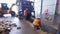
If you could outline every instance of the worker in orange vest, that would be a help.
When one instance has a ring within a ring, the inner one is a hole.
[[[34,28],[34,29],[38,29],[36,30],[40,29],[41,25],[41,21],[40,18],[36,18],[36,20],[35,18],[33,22]]]
[[[27,10],[25,8],[24,12],[24,16],[27,16]]]

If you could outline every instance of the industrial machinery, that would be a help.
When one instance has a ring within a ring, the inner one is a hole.
[[[15,16],[15,12],[11,10],[13,9],[11,8],[15,5],[13,3],[10,9],[9,9],[6,3],[1,3],[0,13],[0,17],[1,17],[5,14],[9,14],[9,13],[13,16]]]
[[[18,0],[17,4],[19,9],[18,12],[19,10],[19,16],[25,18],[26,19],[30,19],[30,17],[34,16],[35,17],[34,5],[34,2],[30,1],[21,1],[19,2]],[[27,10],[27,16],[24,16],[24,11]],[[34,15],[32,15],[33,12]]]

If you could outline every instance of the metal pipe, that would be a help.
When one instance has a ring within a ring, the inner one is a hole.
[[[40,18],[42,18],[42,10],[43,4],[43,0],[41,0],[41,7],[40,14]]]

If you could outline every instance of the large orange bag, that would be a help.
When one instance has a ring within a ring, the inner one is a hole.
[[[36,26],[40,26],[40,20],[37,18],[33,21],[33,25]]]

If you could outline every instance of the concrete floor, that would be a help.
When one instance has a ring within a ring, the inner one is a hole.
[[[28,22],[24,20],[20,20],[16,17],[9,17],[7,18],[0,18],[0,21],[5,20],[11,21],[9,20],[13,21],[12,22],[17,24],[17,28],[16,26],[15,28],[14,26],[13,28],[9,34],[38,34],[38,32],[37,31],[33,29],[32,24],[31,24]],[[18,26],[19,27],[21,27],[21,29],[17,29]]]

